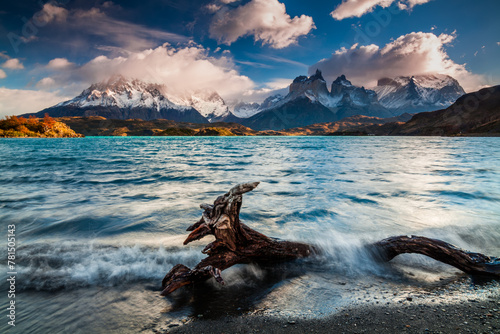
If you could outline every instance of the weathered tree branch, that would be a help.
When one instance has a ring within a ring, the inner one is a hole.
[[[380,260],[385,261],[389,261],[398,255],[405,253],[414,253],[426,255],[436,260],[450,265],[468,274],[477,275],[500,276],[500,258],[490,257],[483,254],[470,252],[466,251],[446,242],[437,239],[433,239],[420,236],[395,236],[380,241],[370,246]]]
[[[242,195],[256,188],[259,182],[237,185],[224,195],[218,197],[213,204],[201,204],[200,206],[204,211],[200,220],[187,229],[190,233],[185,241],[184,245],[209,235],[214,235],[216,239],[201,251],[209,256],[199,263],[195,268],[191,269],[181,264],[174,266],[162,281],[162,295],[167,295],[183,286],[206,280],[211,277],[215,278],[218,283],[225,284],[220,273],[233,265],[250,263],[269,264],[303,258],[318,253],[318,249],[314,246],[298,242],[282,241],[270,238],[252,229],[240,222],[239,215],[242,204]],[[467,252],[440,240],[414,236],[398,236],[385,239],[369,246],[376,258],[383,261],[389,261],[396,256],[403,253],[417,253],[426,255],[437,260],[451,265],[469,274],[491,275],[500,278],[500,259],[477,253]]]

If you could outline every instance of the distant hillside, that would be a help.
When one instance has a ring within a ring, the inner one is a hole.
[[[139,119],[130,119],[126,120],[108,119],[98,116],[90,117],[63,117],[57,119],[62,122],[79,132],[87,136],[196,136],[232,136],[236,135],[240,136],[255,135],[259,132],[235,123],[215,123],[205,124],[178,122],[162,119],[146,121]]]
[[[335,135],[344,134],[360,134],[418,136],[454,136],[458,135],[475,136],[500,136],[500,86],[493,86],[495,87],[486,88],[479,91],[464,95],[448,108],[431,112],[424,112],[416,114],[408,121],[404,123],[387,123],[380,125],[357,126],[334,133]]]
[[[382,129],[382,134],[397,135],[447,135],[500,135],[500,86],[493,86],[495,87],[486,88],[474,93],[467,94],[458,99],[454,104],[445,109],[432,112],[425,112],[414,115],[411,120],[393,129]]]
[[[303,127],[299,127],[280,131],[273,132],[273,134],[280,135],[317,135],[315,136],[327,135],[333,133],[338,133],[346,131],[355,131],[357,128],[362,127],[385,124],[395,122],[404,122],[410,120],[413,115],[407,114],[402,115],[390,118],[382,118],[359,115],[345,118],[339,121],[334,122],[320,123],[315,124]],[[271,131],[267,131],[268,135]]]

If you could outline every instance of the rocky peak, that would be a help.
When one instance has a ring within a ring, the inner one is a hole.
[[[359,87],[355,86],[347,79],[345,75],[342,75],[332,82],[331,91],[330,95],[335,99],[340,100],[340,104],[351,104],[351,103],[362,106],[366,106],[376,104],[378,108],[377,97],[375,92],[371,90],[367,90],[363,87]]]
[[[294,99],[300,95],[306,95],[313,96],[317,97],[321,95],[328,95],[328,90],[326,84],[326,82],[323,77],[321,72],[318,68],[315,73],[309,77],[304,76],[300,76],[294,79],[292,83],[289,88],[289,96]]]
[[[332,87],[335,83],[335,85],[349,86],[352,86],[352,83],[348,80],[347,80],[345,75],[343,73],[341,76],[337,77],[337,78],[334,82],[333,80]]]

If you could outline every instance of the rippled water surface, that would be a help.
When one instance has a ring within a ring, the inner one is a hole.
[[[455,270],[419,256],[403,256],[390,265],[374,264],[363,251],[363,244],[397,234],[415,234],[440,238],[464,248],[493,255],[500,255],[500,140],[496,138],[277,137],[195,138],[174,137],[154,138],[88,138],[80,139],[0,139],[0,220],[6,235],[6,225],[16,224],[17,245],[18,332],[119,332],[147,330],[147,324],[176,320],[212,310],[213,314],[262,308],[294,313],[318,315],[332,313],[336,307],[352,300],[360,288],[354,288],[349,282],[380,290],[387,284],[398,284],[397,288],[433,287],[436,282],[464,278]],[[165,273],[177,262],[192,266],[204,257],[200,252],[206,240],[184,248],[185,228],[200,218],[199,204],[212,201],[238,182],[261,181],[260,187],[245,196],[241,216],[244,222],[267,235],[313,243],[325,250],[321,258],[281,267],[274,271],[248,266],[231,269],[224,273],[228,286],[222,288],[208,284],[203,291],[181,292],[169,299],[158,297],[158,287]],[[1,257],[6,258],[5,238],[1,238]],[[219,310],[217,300],[231,301]],[[45,318],[43,325],[35,319]],[[0,330],[7,328],[3,321]],[[4,297],[1,306],[7,305]]]

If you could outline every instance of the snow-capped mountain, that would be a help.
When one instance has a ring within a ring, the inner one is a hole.
[[[201,115],[208,119],[211,122],[223,121],[226,118],[231,115],[229,109],[224,100],[217,92],[213,91],[197,91],[197,92],[186,94],[182,97],[178,97],[169,95],[169,98],[173,101],[177,102],[184,105],[190,106],[199,111]]]
[[[83,108],[99,106],[104,107],[133,108],[144,107],[153,109],[158,111],[162,109],[175,108],[183,111],[191,108],[188,106],[175,104],[165,97],[164,93],[166,89],[164,85],[146,83],[136,79],[128,81],[122,75],[117,75],[104,82],[93,84],[79,95],[71,100],[57,104],[55,107],[66,106],[71,106]]]
[[[114,76],[108,80],[92,85],[75,98],[41,111],[35,115],[41,118],[46,113],[53,117],[70,116],[101,116],[112,119],[125,119],[136,118],[145,120],[166,119],[182,122],[202,123],[223,121],[240,123],[257,130],[273,129],[278,130],[324,122],[334,122],[346,117],[361,115],[385,118],[407,113],[436,110],[446,108],[465,92],[456,80],[449,76],[436,74],[380,79],[377,87],[371,90],[355,86],[343,74],[334,80],[329,91],[321,72],[317,70],[312,76],[299,76],[292,81],[286,96],[278,94],[270,96],[261,103],[236,103],[231,110],[220,95],[214,91],[188,92],[172,94],[165,85],[148,83],[135,79],[127,79],[119,75]]]
[[[129,80],[120,75],[115,75],[108,80],[99,83],[93,84],[79,95],[71,100],[60,103],[54,106],[41,111],[34,115],[42,116],[46,113],[53,117],[70,116],[101,116],[114,119],[122,119],[139,118],[144,120],[159,119],[168,119],[176,121],[185,122],[207,123],[208,121],[201,113],[190,105],[186,105],[175,103],[167,97],[165,85],[146,83],[137,79]]]
[[[248,118],[262,111],[262,109],[261,104],[257,103],[256,103],[239,102],[234,105],[232,113],[235,116],[241,118]]]
[[[255,102],[254,103],[240,102],[236,103],[233,107],[232,114],[239,118],[248,118],[256,114],[272,107],[276,107],[280,101],[284,100],[284,96],[280,94],[276,94],[268,97],[260,104]]]
[[[430,111],[446,108],[456,101],[461,96],[466,93],[457,81],[448,75],[434,74],[427,74],[429,75],[405,76],[396,77],[395,79],[387,78],[380,79],[377,86],[373,90],[377,93],[380,104],[387,108],[399,112],[407,112]]]

